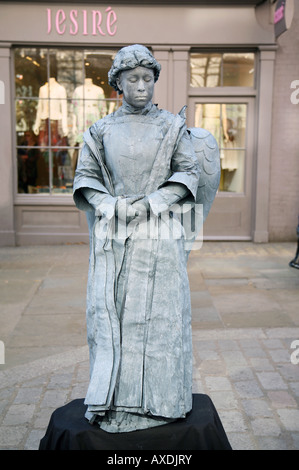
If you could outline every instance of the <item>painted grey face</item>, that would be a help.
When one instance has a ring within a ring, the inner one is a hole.
[[[125,101],[130,105],[136,108],[141,108],[143,107],[152,100],[154,89],[154,74],[153,70],[142,66],[139,66],[133,69],[123,71],[118,79],[117,83],[119,88],[123,94]]]

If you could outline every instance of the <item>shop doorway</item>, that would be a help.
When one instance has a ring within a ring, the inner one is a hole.
[[[248,240],[252,239],[253,179],[254,129],[254,98],[228,97],[193,97],[189,99],[188,122],[189,127],[201,127],[211,132],[217,141],[220,153],[221,169],[221,176],[219,188],[212,208],[205,223],[203,235],[204,239],[243,240]]]

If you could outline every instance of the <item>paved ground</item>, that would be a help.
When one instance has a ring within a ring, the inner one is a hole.
[[[288,262],[294,257],[296,246],[292,243],[259,245],[245,242],[231,243],[205,242],[201,250],[190,252],[189,268],[193,313],[194,392],[208,394],[213,400],[233,449],[299,449],[299,270],[289,267]],[[0,248],[0,343],[5,349],[5,358],[0,356],[0,378],[0,449],[38,449],[39,441],[44,436],[52,411],[73,399],[84,397],[88,381],[88,350],[86,344],[85,315],[85,298],[88,263],[88,245],[67,245],[6,248]]]

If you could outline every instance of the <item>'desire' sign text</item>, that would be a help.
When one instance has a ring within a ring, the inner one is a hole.
[[[67,12],[62,8],[55,11],[51,8],[47,8],[47,32],[49,35],[52,31],[56,31],[60,35],[68,34],[73,35],[81,34],[84,36],[90,35],[95,36],[99,35],[104,36],[108,35],[113,37],[116,33],[117,29],[117,16],[115,11],[109,6],[103,11],[98,10],[74,9]]]

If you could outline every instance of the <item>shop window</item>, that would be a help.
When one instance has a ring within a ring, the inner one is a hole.
[[[208,87],[254,87],[255,58],[255,54],[250,52],[238,53],[231,52],[221,53],[197,53],[195,52],[190,54],[190,85],[195,88]]]
[[[72,193],[73,178],[83,140],[83,132],[96,121],[118,108],[121,104],[121,99],[107,83],[107,75],[110,68],[116,51],[106,50],[82,50],[43,48],[16,48],[14,56],[15,68],[15,83],[16,141],[18,165],[18,193],[34,194],[39,193],[55,195]]]
[[[219,191],[238,193],[244,192],[245,161],[246,147],[246,132],[247,110],[247,104],[237,103],[195,103],[195,127],[199,127],[210,131],[217,141],[220,150],[221,166],[221,178],[219,187]]]

